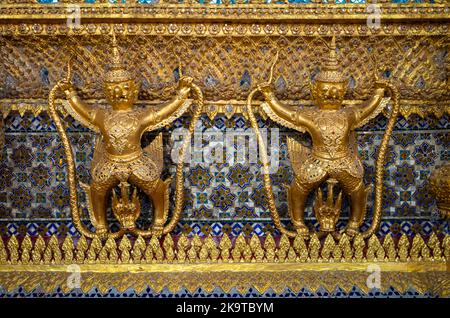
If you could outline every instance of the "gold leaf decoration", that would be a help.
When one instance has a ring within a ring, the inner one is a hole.
[[[138,236],[133,246],[132,255],[133,263],[137,263],[138,264],[142,262],[142,258],[145,251],[145,246],[146,248],[145,240],[141,237],[143,236]]]
[[[283,234],[281,238],[279,243],[279,247],[276,254],[277,254],[277,258],[280,262],[284,261],[287,257],[288,252],[290,248],[291,248],[289,238],[288,239],[287,235]]]
[[[421,236],[416,234],[413,239],[412,246],[410,252],[410,257],[412,261],[420,261],[421,259],[421,252],[423,248],[425,245],[424,241]]]
[[[332,260],[332,253],[335,247],[335,242],[333,236],[330,234],[328,234],[325,239],[325,241],[321,251],[321,259],[325,261],[330,260]]]
[[[348,237],[345,233],[343,233],[340,238],[339,243],[338,243],[342,251],[343,255],[343,259],[348,262],[352,260],[353,254],[349,238]]]
[[[428,241],[428,246],[432,249],[433,255],[433,260],[437,260],[438,261],[442,259],[442,250],[440,246],[440,242],[436,234],[433,232]]]
[[[222,237],[220,242],[219,245],[221,252],[221,257],[223,262],[230,262],[233,260],[230,258],[231,254],[230,252],[232,245],[231,241],[228,235],[224,234]]]
[[[354,257],[356,261],[362,261],[364,256],[365,242],[361,234],[358,233],[355,237],[353,241]]]
[[[245,237],[243,233],[240,233],[236,239],[235,242],[234,247],[232,251],[232,255],[233,259],[234,262],[238,262],[241,261],[241,257],[245,249],[246,245],[246,241]],[[243,258],[242,261],[244,261]]]
[[[174,242],[171,235],[167,235],[164,237],[163,246],[167,262],[171,263],[175,260]]]
[[[300,235],[298,235],[294,238],[293,247],[298,256],[298,261],[302,262],[306,262],[308,258],[308,250],[303,237]]]
[[[6,264],[7,262],[7,252],[2,238],[0,236],[0,264]]]
[[[70,264],[73,262],[74,254],[74,245],[72,237],[69,235],[68,234],[64,240],[62,247],[64,263],[66,264]]]
[[[321,245],[321,244],[316,233],[314,233],[311,236],[308,248],[309,250],[309,260],[312,262],[317,262],[319,258],[319,253]]]
[[[32,251],[32,247],[33,247],[31,239],[29,235],[27,234],[21,243],[21,263],[24,264],[29,264],[30,262],[31,257],[30,252]]]
[[[40,264],[42,259],[43,253],[45,249],[46,245],[44,239],[39,235],[34,245],[31,256],[32,256],[32,260],[33,264]]]
[[[86,251],[88,250],[88,243],[86,237],[82,236],[78,241],[77,244],[77,248],[76,257],[77,263],[81,263],[80,264],[84,263],[86,255]]]
[[[397,257],[394,240],[393,241],[392,235],[388,234],[390,235],[385,236],[383,244],[383,247],[385,251],[386,256],[388,261],[395,261]]]
[[[120,260],[125,263],[127,263],[129,262],[131,258],[131,254],[130,252],[132,247],[129,238],[125,235],[124,235],[121,240],[119,245],[120,255]]]
[[[99,254],[102,249],[102,244],[101,240],[97,237],[96,237],[91,241],[87,254],[87,262],[91,264],[93,264],[96,262],[98,254]]]
[[[262,261],[264,257],[264,251],[261,246],[261,242],[259,236],[255,234],[251,236],[250,243],[249,245],[251,249],[253,254],[253,258],[252,261],[255,262],[262,262]]]
[[[275,250],[276,246],[275,241],[272,235],[273,234],[268,233],[265,239],[264,244],[265,256],[265,260],[268,262],[273,262],[275,259],[275,254],[276,254]]]
[[[185,262],[187,254],[186,253],[189,246],[189,241],[186,235],[183,233],[180,237],[178,241],[177,248],[177,258],[178,262],[183,263]]]
[[[398,243],[398,253],[400,261],[404,262],[408,261],[409,255],[409,246],[410,244],[407,236],[403,233]]]
[[[147,263],[156,264],[172,263],[177,264],[202,262],[203,263],[243,263],[247,264],[258,263],[301,263],[316,262],[320,259],[321,263],[326,262],[350,263],[355,262],[406,262],[410,260],[414,262],[441,262],[446,260],[449,252],[449,234],[439,238],[434,232],[426,242],[420,234],[415,235],[410,250],[408,237],[403,234],[396,247],[392,236],[388,235],[383,240],[383,246],[378,237],[372,236],[366,241],[359,235],[355,236],[352,245],[347,235],[341,234],[338,243],[330,233],[321,242],[316,233],[312,233],[308,246],[301,235],[296,236],[292,243],[287,236],[281,236],[277,244],[273,236],[268,234],[263,242],[257,235],[253,235],[248,242],[244,235],[237,236],[234,247],[228,235],[224,235],[216,239],[210,235],[203,239],[195,235],[190,238],[185,235],[179,236],[176,247],[173,239],[169,234],[160,241],[156,236],[146,240],[142,237],[138,237],[133,244],[127,236],[120,239],[108,238],[104,244],[98,239],[92,239],[90,245],[85,237],[81,237],[75,242],[70,236],[61,241],[55,236],[51,236],[47,241],[41,236],[37,237],[34,244],[31,236],[25,236],[19,245],[16,235],[8,238],[6,243],[2,240],[0,244],[0,257],[1,264],[19,264],[28,265],[53,264],[58,265],[74,263],[87,264]]]
[[[56,263],[61,263],[62,256],[57,237],[54,235],[52,235],[46,247],[45,246],[44,257],[44,262],[45,264]]]

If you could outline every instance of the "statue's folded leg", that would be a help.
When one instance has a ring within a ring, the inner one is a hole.
[[[321,182],[321,180],[317,182],[307,182],[300,180],[297,176],[292,183],[288,188],[289,213],[293,224],[299,234],[308,234],[309,230],[304,221],[305,207],[308,196],[312,190],[318,187]]]
[[[110,192],[113,188],[119,184],[119,180],[112,176],[105,180],[96,180],[94,179],[90,187],[91,202],[92,206],[92,211],[94,215],[95,221],[96,232],[100,234],[104,234],[108,232],[107,215],[107,202],[108,196]]]
[[[344,171],[337,175],[336,178],[341,184],[344,190],[350,197],[350,205],[351,207],[349,221],[346,230],[345,229],[346,234],[352,237],[359,233],[359,228],[362,224],[365,218],[367,199],[369,186],[367,189],[364,185],[363,178],[354,176]]]
[[[153,205],[154,214],[153,216],[152,229],[155,235],[157,235],[162,232],[164,225],[169,206],[169,202],[168,189],[170,183],[170,179],[163,181],[162,179],[158,179],[153,181],[145,181],[135,176],[130,176],[130,182],[144,191],[149,198],[151,198]]]
[[[154,216],[152,228],[157,234],[163,229],[167,212],[169,208],[169,195],[168,189],[170,182],[166,182],[161,179],[158,179],[157,183],[150,194],[154,205]]]

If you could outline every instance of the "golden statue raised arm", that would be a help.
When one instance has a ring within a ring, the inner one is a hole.
[[[193,83],[193,79],[185,76],[180,78],[176,96],[169,102],[161,106],[156,110],[152,108],[136,109],[133,106],[137,100],[140,86],[122,64],[115,36],[113,36],[112,57],[112,64],[104,79],[104,88],[107,101],[111,107],[105,109],[88,105],[81,100],[70,81],[71,71],[69,62],[67,78],[56,85],[58,89],[63,90],[68,101],[65,108],[73,117],[99,134],[95,147],[91,171],[92,181],[90,185],[81,184],[86,193],[90,219],[96,230],[95,234],[89,232],[79,221],[79,212],[76,202],[70,202],[75,225],[86,235],[97,236],[103,238],[121,236],[127,231],[143,236],[162,235],[168,215],[169,203],[169,189],[171,178],[163,181],[160,177],[163,167],[163,146],[161,133],[143,150],[141,146],[141,138],[144,132],[155,130],[169,124],[184,113],[192,103],[188,98],[192,87],[199,98],[201,93]],[[136,221],[140,214],[140,204],[135,190],[130,200],[129,196],[130,185],[141,189],[152,199],[154,212],[151,231],[144,231],[136,228]],[[112,211],[121,224],[121,230],[117,233],[110,233],[107,221],[107,200],[113,189],[120,184],[122,198],[118,199],[115,191],[113,191]],[[180,180],[177,180],[177,199],[183,200],[180,188]],[[57,115],[54,111],[52,117],[58,122]],[[71,154],[66,151],[69,163]],[[69,172],[69,184],[73,182]],[[173,217],[179,217],[179,210]],[[177,171],[180,167],[183,163],[178,163]],[[57,129],[62,137],[63,131]],[[176,209],[180,209],[180,202]]]
[[[379,80],[375,84],[375,93],[368,101],[361,105],[343,107],[343,102],[348,83],[347,79],[340,71],[336,53],[335,38],[333,37],[328,56],[323,67],[311,87],[313,100],[317,106],[296,108],[285,105],[277,100],[272,90],[270,82],[259,86],[257,90],[263,93],[265,101],[262,105],[263,110],[274,121],[284,126],[303,132],[309,133],[312,139],[312,148],[308,148],[292,138],[288,137],[288,150],[295,177],[291,185],[287,186],[288,194],[289,215],[297,233],[307,236],[309,231],[304,222],[305,203],[310,192],[316,189],[326,180],[329,184],[329,195],[333,195],[332,188],[334,184],[339,183],[345,193],[349,196],[351,204],[350,218],[345,233],[350,236],[356,235],[365,218],[367,199],[369,188],[365,186],[363,180],[364,174],[363,165],[359,157],[354,130],[379,114],[390,100],[384,97],[386,87],[395,90],[388,84]],[[322,232],[334,232],[336,223],[340,212],[341,195],[339,195],[338,204],[332,204],[332,198],[324,205],[316,200],[314,212],[320,223]],[[376,211],[374,221],[378,222],[381,205],[381,196],[382,178],[377,171]],[[395,121],[396,112],[389,123],[391,127],[384,144],[380,149],[379,158],[382,170],[387,143]],[[278,213],[274,210],[272,214],[280,228]],[[266,190],[271,191],[270,179],[266,179]],[[268,204],[275,210],[274,204]],[[321,199],[322,193],[317,196]],[[376,170],[380,170],[379,164]]]

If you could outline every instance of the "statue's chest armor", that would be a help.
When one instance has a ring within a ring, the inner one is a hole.
[[[123,112],[111,111],[106,114],[105,119],[105,131],[111,144],[117,151],[121,151],[127,146],[129,146],[129,142],[130,136],[134,135],[139,126],[139,120],[137,116],[134,112]]]
[[[345,145],[346,138],[348,133],[348,122],[346,113],[342,111],[332,112],[328,112],[318,111],[317,114],[313,119],[320,134],[323,144],[327,149],[331,156],[337,151],[341,150]]]

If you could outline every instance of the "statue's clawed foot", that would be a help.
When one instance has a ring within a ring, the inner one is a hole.
[[[304,237],[308,237],[309,235],[309,228],[305,225],[303,221],[293,221],[293,224],[296,230],[297,234],[302,236]]]
[[[350,237],[352,237],[356,236],[359,232],[359,226],[351,224],[349,224],[345,230],[345,234]]]
[[[109,235],[109,231],[107,227],[105,226],[97,226],[96,228],[96,232],[95,232],[97,235],[101,240],[105,240],[107,239]]]
[[[164,227],[163,224],[154,224],[152,227],[152,235],[158,237],[162,236]]]

